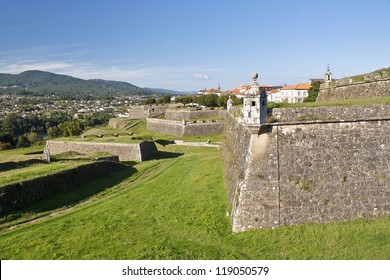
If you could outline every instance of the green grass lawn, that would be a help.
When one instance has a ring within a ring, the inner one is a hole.
[[[41,159],[42,157],[44,146],[33,146],[28,148],[12,149],[8,150],[0,151],[0,163],[14,161],[14,162],[27,160],[34,159]]]
[[[91,182],[82,188],[33,205],[24,211],[19,213],[19,217],[10,222],[6,218],[1,221],[3,229],[0,233],[0,259],[6,259],[390,259],[390,219],[361,220],[323,225],[308,225],[251,231],[237,234],[231,233],[231,224],[226,212],[229,208],[226,200],[221,163],[221,152],[216,149],[168,145],[155,159],[139,163],[131,162],[129,169],[112,174],[100,180]],[[23,223],[12,229],[5,228],[17,224],[18,219],[26,219],[27,213],[38,215],[43,212],[50,213],[32,223]],[[80,194],[84,188],[85,193]]]
[[[54,139],[52,140],[65,141],[99,142],[118,143],[138,143],[142,141],[148,140],[152,140],[156,141],[161,140],[167,141],[176,140],[183,140],[187,142],[205,142],[209,140],[214,143],[223,141],[223,135],[221,134],[206,135],[202,136],[184,137],[173,136],[159,133],[152,131],[146,129],[147,123],[145,119],[140,120],[132,120],[132,124],[136,125],[127,129],[119,128],[115,129],[111,127],[107,126],[103,126],[98,128],[99,129],[94,128],[87,131],[83,134],[85,138],[79,136],[75,137],[63,137]],[[104,136],[102,138],[97,137],[95,136],[99,134]],[[133,133],[132,135],[128,135],[128,133]],[[118,136],[114,136],[114,134],[118,134]]]
[[[14,169],[0,172],[0,187],[5,185],[27,180],[56,173],[61,171],[75,167],[79,165],[84,164],[92,161],[64,161],[62,162],[53,162],[49,164],[41,163],[34,164],[21,168]]]

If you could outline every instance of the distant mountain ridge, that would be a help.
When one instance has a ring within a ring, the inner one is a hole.
[[[35,70],[30,70],[17,74],[4,74],[0,73],[0,89],[3,91],[10,91],[14,92],[21,91],[44,94],[73,95],[94,95],[98,96],[113,95],[151,95],[159,93],[153,90],[139,87],[127,82],[113,81],[98,79],[85,80],[66,75],[52,73],[50,72]]]

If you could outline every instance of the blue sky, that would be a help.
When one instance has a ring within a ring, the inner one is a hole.
[[[336,78],[369,72],[381,68],[390,66],[390,0],[330,0],[326,1],[308,0],[236,0],[66,0],[0,0],[0,73],[15,73],[35,69],[70,75],[85,79],[99,78],[126,81],[142,87],[156,87],[180,90],[194,90],[220,86],[225,90],[251,82],[251,72],[259,72],[259,83],[277,85],[305,82],[310,78],[322,77],[328,63]]]

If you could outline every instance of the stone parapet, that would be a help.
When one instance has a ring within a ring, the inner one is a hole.
[[[345,78],[334,82],[321,84],[318,96],[317,101],[338,100],[343,99],[349,99],[370,98],[383,97],[390,96],[390,79],[371,80],[367,80],[362,82],[353,82],[353,78]]]
[[[171,109],[167,109],[165,112],[165,119],[170,120],[175,120],[180,121],[184,120],[201,119],[219,118],[223,118],[224,116],[224,110],[185,110]]]
[[[272,115],[277,122],[306,121],[315,121],[319,120],[324,121],[360,119],[371,118],[390,118],[390,104],[373,104],[371,105],[363,105],[341,106],[331,106],[311,107],[289,108],[276,108],[272,109]]]
[[[84,154],[91,154],[101,152],[106,152],[118,156],[120,161],[142,161],[158,152],[154,142],[144,141],[140,143],[115,143],[93,142],[84,142],[62,141],[54,141],[46,141],[46,147],[50,152],[52,154],[58,154],[70,151],[72,151]]]
[[[181,137],[194,136],[198,136],[214,134],[218,134],[223,132],[224,121],[213,121],[198,122],[192,123],[192,122],[168,120],[163,119],[159,119],[147,118],[147,129],[164,134]]]

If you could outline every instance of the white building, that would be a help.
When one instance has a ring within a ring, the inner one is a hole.
[[[294,103],[303,102],[303,101],[307,96],[308,98],[308,90],[310,89],[311,85],[312,84],[305,84],[301,83],[301,84],[286,86],[276,91],[272,91],[272,92],[268,94],[268,101],[277,102],[283,102]]]
[[[216,95],[220,96],[224,93],[221,90],[221,86],[220,88],[219,84],[217,89],[212,88],[210,89],[199,90],[198,93],[199,94],[218,94]]]

